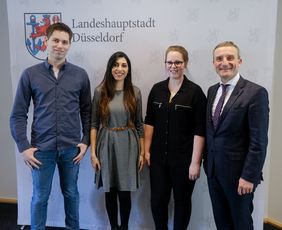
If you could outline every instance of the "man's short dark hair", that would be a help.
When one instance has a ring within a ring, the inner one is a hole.
[[[46,33],[46,35],[48,39],[49,39],[55,30],[59,31],[63,31],[69,34],[69,41],[71,42],[72,37],[73,35],[72,31],[69,26],[68,26],[65,24],[61,22],[56,23],[52,24],[47,28]]]

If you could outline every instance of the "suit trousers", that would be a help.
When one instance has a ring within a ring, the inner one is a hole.
[[[208,184],[212,205],[215,222],[218,230],[253,230],[253,222],[252,218],[253,206],[253,198],[254,194],[252,193],[244,195],[239,195],[237,192],[238,183],[230,184],[231,183],[226,184],[218,179],[215,175],[214,177],[208,179]]]
[[[171,157],[165,157],[165,159],[161,161],[158,161],[154,159],[151,159],[150,171],[151,193],[151,208],[156,230],[164,230],[168,229],[168,205],[170,200],[171,194],[171,190],[173,190],[174,206],[174,219],[173,230],[186,230],[190,220],[191,212],[191,198],[195,183],[195,181],[189,181],[189,170],[190,160],[185,153]]]

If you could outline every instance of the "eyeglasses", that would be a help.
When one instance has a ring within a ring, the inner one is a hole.
[[[165,63],[166,63],[168,67],[172,67],[173,63],[176,67],[180,67],[183,63],[183,61],[173,61],[175,62],[169,61],[165,61]]]

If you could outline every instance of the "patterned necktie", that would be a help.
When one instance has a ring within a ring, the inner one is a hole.
[[[229,84],[223,85],[225,84],[221,84],[222,88],[222,93],[220,98],[216,106],[213,117],[212,118],[213,124],[215,129],[216,129],[221,113],[221,112],[224,102],[227,91],[227,86],[228,88]]]

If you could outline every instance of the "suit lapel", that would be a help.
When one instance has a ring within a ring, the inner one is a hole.
[[[243,93],[245,85],[246,85],[246,80],[244,79],[240,76],[240,78],[228,100],[223,110],[219,120],[218,127],[220,126],[220,125],[227,115],[229,111],[235,102],[242,93]]]

